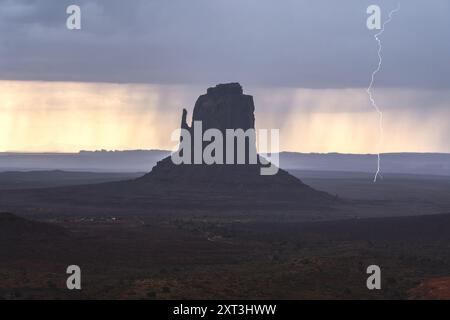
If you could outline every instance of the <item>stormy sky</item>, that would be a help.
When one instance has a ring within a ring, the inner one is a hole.
[[[213,84],[239,80],[246,92],[255,95],[258,125],[279,127],[288,133],[284,149],[300,151],[374,152],[376,137],[376,116],[363,93],[377,64],[377,47],[372,32],[366,28],[366,6],[377,3],[382,9],[382,21],[399,3],[401,8],[381,37],[383,44],[383,64],[375,82],[375,93],[381,107],[386,113],[387,136],[384,151],[435,151],[450,152],[448,143],[450,107],[450,2],[445,0],[362,1],[240,0],[130,0],[0,0],[0,151],[13,150],[72,151],[83,148],[169,148],[169,128],[161,128],[161,121],[176,128],[181,107],[192,109],[196,97]],[[82,11],[82,30],[66,29],[66,7],[71,4],[79,4]],[[69,136],[59,135],[60,142],[55,141],[55,127],[63,119],[74,127]],[[150,125],[141,122],[146,118]]]
[[[390,86],[448,89],[450,85],[450,65],[447,60],[450,55],[450,2],[445,0],[371,1],[352,0],[348,1],[250,0],[135,0],[131,1],[113,0],[57,0],[0,0],[0,79],[123,82],[202,84],[238,80],[249,85],[287,86],[315,88],[363,87],[367,85],[367,75],[377,62],[374,56],[376,48],[366,26],[366,7],[376,2],[382,9],[382,18],[400,2],[401,10],[383,36],[384,52],[383,72],[378,79],[379,85]],[[82,30],[77,32],[67,30],[65,8],[74,2],[82,8]]]

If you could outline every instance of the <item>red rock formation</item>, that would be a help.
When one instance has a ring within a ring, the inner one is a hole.
[[[245,197],[249,199],[269,201],[275,198],[279,200],[283,199],[294,202],[302,201],[309,202],[313,201],[322,202],[336,201],[334,197],[323,192],[317,191],[302,183],[299,179],[280,169],[277,174],[270,176],[262,176],[260,172],[261,163],[240,165],[236,164],[185,164],[175,165],[169,156],[159,162],[150,173],[137,180],[146,183],[160,189],[176,191],[186,197],[191,193],[193,198],[200,196],[206,198],[213,194],[228,197]],[[223,84],[208,89],[206,94],[200,96],[195,104],[192,121],[202,121],[203,130],[215,128],[223,132],[227,129],[247,129],[254,128],[255,124],[253,96],[243,94],[241,85],[237,83]],[[187,124],[187,111],[183,109],[181,128],[189,130],[193,135],[193,128]],[[247,145],[248,148],[256,148],[256,146]]]

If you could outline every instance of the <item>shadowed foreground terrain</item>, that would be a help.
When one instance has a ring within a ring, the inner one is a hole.
[[[259,209],[232,207],[225,200],[214,207],[177,206],[167,207],[147,206],[131,201],[119,206],[114,202],[93,206],[88,201],[69,203],[60,191],[86,187],[64,187],[52,189],[11,190],[15,185],[2,180],[0,211],[15,213],[0,215],[0,297],[5,299],[48,298],[183,299],[241,298],[245,299],[362,298],[448,298],[450,290],[450,209],[448,198],[450,181],[444,177],[427,176],[387,175],[375,186],[364,173],[292,172],[315,189],[338,195],[345,202],[323,207],[300,207],[295,210]],[[78,264],[82,270],[82,291],[68,291],[65,286],[67,265]],[[366,267],[377,263],[382,269],[382,291],[369,291],[366,287]],[[91,182],[96,175],[68,173],[67,179],[59,172],[60,181]],[[44,185],[38,179],[46,174],[24,173],[15,173],[18,181],[30,181],[34,185]],[[362,217],[381,217],[390,215],[397,217],[374,218],[367,219]]]
[[[231,219],[180,218],[163,220],[133,217],[125,219],[102,218],[82,219],[60,219],[45,223],[29,221],[9,214],[0,214],[1,237],[0,246],[0,297],[7,299],[50,298],[179,299],[208,299],[219,298],[236,299],[373,298],[448,298],[448,271],[450,267],[450,214],[415,217],[358,219],[325,222],[301,223],[236,221]],[[65,289],[65,268],[72,263],[82,267],[83,289],[75,292]],[[370,291],[365,288],[366,275],[365,268],[372,264],[379,264],[383,269],[382,291]]]

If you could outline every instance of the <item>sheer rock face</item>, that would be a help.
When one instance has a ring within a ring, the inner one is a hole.
[[[197,100],[194,108],[191,126],[187,124],[187,110],[183,108],[181,128],[189,130],[191,137],[191,144],[192,148],[191,153],[193,156],[193,144],[195,140],[194,122],[201,122],[202,126],[202,131],[201,136],[207,129],[219,129],[225,138],[227,129],[239,129],[246,130],[255,128],[254,106],[253,97],[249,95],[244,95],[240,83],[231,83],[229,84],[220,84],[214,87],[208,89],[206,94],[200,96]],[[246,141],[245,149],[246,151],[246,163],[249,163],[249,152],[256,154],[256,144],[249,145],[249,141]],[[226,157],[226,146],[224,141],[223,155]],[[234,152],[235,156],[235,161],[237,161],[237,145]],[[203,149],[209,144],[204,142]]]
[[[240,83],[231,83],[229,84],[222,84],[208,89],[206,94],[199,97],[195,105],[193,113],[192,121],[202,121],[203,129],[206,130],[212,128],[220,129],[224,134],[226,129],[239,129],[247,130],[255,127],[254,108],[253,96],[248,95],[244,95]]]

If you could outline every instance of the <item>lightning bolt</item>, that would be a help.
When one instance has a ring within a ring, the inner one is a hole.
[[[375,183],[380,175],[380,169],[381,159],[380,150],[382,146],[383,142],[383,136],[384,132],[383,127],[383,113],[376,103],[374,99],[372,91],[375,78],[375,75],[380,71],[382,63],[382,43],[379,37],[384,33],[385,27],[392,19],[394,14],[400,10],[400,4],[398,4],[396,9],[392,10],[389,14],[388,18],[382,25],[380,31],[375,34],[374,37],[378,44],[378,52],[377,50],[378,58],[378,64],[376,69],[372,72],[371,79],[370,83],[366,91],[369,97],[371,104],[378,114],[379,120],[379,139],[378,143],[377,164],[377,170],[375,174],[373,182]]]

